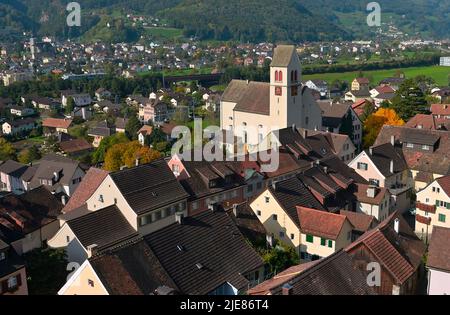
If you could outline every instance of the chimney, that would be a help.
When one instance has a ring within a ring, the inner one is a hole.
[[[98,246],[97,244],[94,244],[87,246],[88,257],[90,258],[91,257],[97,253]]]
[[[393,175],[394,171],[394,162],[392,159],[390,162],[390,171]]]
[[[303,137],[305,140],[308,136],[308,131],[309,130],[305,129],[303,131]]]
[[[399,227],[400,221],[397,217],[394,221],[394,229],[397,234],[399,234]]]
[[[370,198],[375,198],[377,191],[377,187],[373,186],[369,186],[367,190],[367,197]]]
[[[373,153],[373,149],[372,145],[369,149],[369,153],[372,157]]]
[[[296,125],[294,124],[292,124],[292,131],[295,132],[296,132]]]
[[[288,283],[287,283],[283,285],[282,290],[282,295],[292,295],[293,286]]]
[[[177,223],[181,225],[183,223],[184,215],[183,213],[176,213],[175,215],[175,219]]]
[[[275,180],[272,184],[272,187],[274,191],[277,191],[277,185],[278,187],[277,183],[278,184]]]
[[[392,146],[395,146],[395,137],[393,134],[391,137],[391,141],[390,141]]]
[[[216,212],[217,208],[216,204],[209,204],[208,207],[209,210],[213,212]]]
[[[66,197],[67,196],[63,195],[61,197],[61,201],[64,206],[65,206],[67,202]]]
[[[140,165],[140,160],[141,159],[137,158],[135,160],[135,165],[136,167]]]
[[[328,174],[328,168],[326,165],[323,169],[324,173],[327,174]]]

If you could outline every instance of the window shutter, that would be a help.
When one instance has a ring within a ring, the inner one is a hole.
[[[3,280],[1,284],[2,292],[3,293],[8,291],[8,284],[7,280]]]
[[[440,201],[438,200],[436,200],[436,206],[439,207],[440,205]]]
[[[17,281],[17,285],[20,287],[22,285],[21,274],[18,274],[16,277]]]

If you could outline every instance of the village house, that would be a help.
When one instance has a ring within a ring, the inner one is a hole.
[[[68,129],[72,124],[72,120],[70,119],[47,118],[46,118],[42,120],[42,126],[44,129],[44,133],[46,136],[51,135],[57,133],[68,133]]]
[[[433,130],[437,130],[450,131],[450,119],[442,118],[438,118],[437,116],[433,115],[419,114],[415,116],[408,121],[405,125],[405,127],[420,129]]]
[[[28,295],[27,277],[26,272],[25,263],[12,247],[6,243],[0,238],[0,295]]]
[[[96,89],[95,96],[98,101],[106,100],[104,99],[110,99],[112,95],[113,94],[109,91],[103,88]]]
[[[368,90],[370,82],[368,78],[360,77],[362,78],[355,78],[352,82],[351,86],[351,90],[354,91]]]
[[[309,88],[301,84],[301,65],[295,47],[280,45],[275,50],[270,69],[270,83],[253,82],[234,80],[229,84],[223,95],[220,107],[221,113],[221,129],[231,131],[235,137],[241,138],[244,145],[248,151],[252,152],[272,130],[282,129],[294,125],[300,128],[321,130],[322,120],[320,110]]]
[[[265,295],[303,295],[307,296],[316,295],[374,295],[375,293],[371,287],[367,284],[367,280],[365,276],[361,271],[354,268],[351,257],[346,252],[341,250],[323,259],[291,267],[251,289],[247,293],[250,295],[260,296]]]
[[[427,267],[428,269],[428,289],[427,291],[428,295],[450,295],[450,246],[449,242],[450,238],[450,228],[446,228],[435,226],[432,234],[428,251]]]
[[[426,249],[425,245],[415,234],[403,217],[396,211],[374,229],[370,230],[345,249],[345,250],[352,258],[353,264],[368,276],[373,269],[369,264],[378,263],[381,269],[381,273],[380,286],[374,286],[373,288],[377,294],[386,295],[412,295],[418,293],[419,285],[419,280],[424,274],[422,259]]]
[[[10,106],[10,114],[19,117],[25,117],[34,115],[35,113],[34,109],[21,106]]]
[[[153,131],[153,127],[152,126],[144,125],[138,132],[138,139],[139,143],[143,146],[145,145],[145,141],[147,136],[150,136]]]
[[[264,274],[264,261],[246,241],[228,214],[222,211],[208,211],[192,217],[180,218],[167,226],[148,235],[143,238],[128,242],[104,252],[99,252],[84,262],[59,292],[58,295],[73,295],[100,294],[105,295],[126,294],[147,295],[151,294],[162,295],[178,293],[193,295],[235,295],[244,293],[256,284],[262,281]]]
[[[115,133],[115,127],[111,125],[108,121],[105,120],[100,122],[95,126],[88,131],[88,135],[94,138],[92,145],[96,148],[98,148],[100,144],[103,139],[112,135]]]
[[[392,196],[391,208],[398,210],[402,213],[411,209],[411,198],[413,190],[412,182],[408,166],[401,152],[396,149],[392,143],[387,143],[372,147],[360,153],[349,165],[360,175],[368,181],[370,185],[386,188]]]
[[[126,128],[128,121],[128,119],[127,118],[117,117],[115,121],[115,132],[118,133],[124,133],[126,132]]]
[[[57,216],[61,213],[62,205],[58,199],[42,186],[20,195],[10,194],[0,199],[0,238],[12,246],[17,253],[21,255],[37,248],[46,247],[49,239],[55,235],[59,228],[59,223]]]
[[[355,192],[354,193],[357,200],[356,208],[358,213],[363,213],[367,215],[372,216],[379,221],[383,221],[390,215],[391,205],[391,196],[388,189],[372,185],[358,184]]]
[[[446,177],[441,177],[435,180],[426,187],[417,192],[416,213],[415,231],[418,236],[425,241],[428,242],[430,234],[432,233],[434,227],[441,227],[450,228],[450,215],[448,212],[450,209],[450,176],[444,176]]]
[[[416,192],[419,191],[431,183],[437,178],[450,175],[450,133],[446,131],[440,131],[410,128],[402,126],[383,126],[374,145],[376,146],[390,142],[395,144],[395,146],[403,155],[411,174],[410,181],[412,181]]]
[[[64,155],[69,156],[72,158],[76,158],[84,155],[92,151],[93,151],[93,146],[86,140],[81,138],[79,139],[73,139],[59,142],[58,147],[59,145],[60,152]]]
[[[235,169],[232,162],[198,162],[181,160],[176,154],[167,162],[170,168],[180,183],[189,194],[188,201],[188,215],[194,215],[208,210],[212,207],[224,206],[227,210],[235,204],[244,202],[245,180]]]
[[[35,168],[20,163],[13,160],[9,160],[0,165],[0,179],[1,185],[0,190],[8,192],[21,193],[28,190],[29,179],[30,175],[34,175]]]
[[[8,135],[13,136],[21,135],[29,132],[35,128],[36,124],[36,122],[34,118],[21,118],[23,119],[19,119],[11,121],[7,121],[2,124],[2,130],[4,135]]]
[[[354,110],[351,103],[338,103],[331,101],[319,101],[318,103],[322,111],[322,130],[333,133],[341,134],[345,134],[349,136],[357,148],[361,148],[362,140],[363,124]]]
[[[303,83],[305,85],[312,90],[318,91],[320,93],[320,97],[321,99],[325,99],[327,98],[329,93],[328,88],[328,84],[326,81],[320,80],[309,80]]]

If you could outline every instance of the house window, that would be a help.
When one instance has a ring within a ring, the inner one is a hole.
[[[262,188],[262,182],[258,182],[257,185],[257,190],[261,190]]]
[[[305,118],[305,124],[308,125],[309,125],[309,118],[307,115]]]
[[[328,247],[331,248],[333,247],[333,242],[334,241],[330,240],[328,242]]]
[[[0,252],[0,261],[5,260],[6,256],[4,252]]]
[[[363,170],[367,171],[368,169],[368,164],[366,163],[358,162],[357,167],[359,170]]]
[[[439,222],[445,223],[446,221],[446,215],[442,214],[439,214]]]
[[[70,241],[70,237],[68,236],[66,236],[66,240],[68,244]]]
[[[279,233],[279,237],[282,238],[286,237],[285,236],[285,233],[281,231]]]
[[[179,165],[175,164],[173,165],[172,166],[172,171],[175,173],[179,173]]]
[[[278,81],[281,82],[283,81],[283,72],[281,71],[279,71],[278,77]]]
[[[294,240],[295,239],[295,235],[293,234],[290,235],[291,240]]]
[[[430,146],[426,145],[422,145],[422,150],[430,151],[428,150],[430,150]]]
[[[347,239],[350,240],[351,238],[352,233],[350,230],[347,234]]]
[[[380,183],[379,180],[375,179],[369,179],[369,184],[374,186],[379,187]]]
[[[275,213],[273,216],[272,214],[272,219],[273,221],[277,221],[277,216]]]
[[[306,235],[306,241],[309,243],[313,243],[314,239],[314,236],[310,235]]]
[[[269,203],[270,201],[270,197],[265,197],[265,203]]]
[[[321,238],[321,246],[326,246],[326,239],[325,238]]]
[[[198,202],[193,202],[191,205],[192,210],[198,210],[199,206]]]
[[[8,285],[8,289],[13,289],[17,287],[18,285],[17,277],[15,276],[9,278],[7,283]]]
[[[414,148],[414,144],[412,143],[408,143],[406,144],[407,148]]]
[[[90,287],[94,287],[95,285],[94,286],[94,281],[90,279],[88,279],[88,284]]]
[[[247,190],[248,193],[251,193],[253,190],[253,185],[251,184],[252,185],[248,185]]]
[[[257,216],[261,216],[262,214],[263,213],[259,210],[257,210]]]
[[[275,71],[275,81],[279,81],[279,72],[277,71]]]
[[[100,195],[99,198],[99,202],[103,203],[104,201],[103,195]]]

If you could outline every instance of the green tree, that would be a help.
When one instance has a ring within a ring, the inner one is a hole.
[[[92,163],[95,164],[102,162],[105,160],[106,153],[110,147],[111,148],[114,145],[121,143],[125,143],[129,142],[129,140],[125,134],[121,133],[117,133],[113,135],[105,138],[101,141],[99,146],[95,151],[92,156]]]
[[[134,140],[136,140],[138,135],[137,134],[140,129],[142,126],[141,122],[140,122],[136,116],[132,116],[127,122],[125,130],[127,135],[129,139]]]
[[[31,146],[33,147],[27,148],[25,149],[20,152],[18,156],[18,160],[19,162],[24,164],[28,164],[41,158],[41,155],[37,146],[35,145]]]
[[[264,252],[262,256],[264,261],[267,265],[270,273],[278,273],[292,266],[296,265],[300,263],[298,255],[294,247],[291,247],[285,244],[281,243],[271,249]]]
[[[11,143],[10,143],[5,139],[0,137],[0,161],[3,161],[16,158],[16,150]]]
[[[416,80],[412,79],[407,79],[400,87],[392,101],[390,108],[394,109],[397,114],[404,120],[406,121],[413,117],[417,114],[426,113],[428,112],[428,105],[426,96],[419,86]]]
[[[71,97],[70,96],[67,100],[67,103],[65,109],[65,113],[69,115],[72,114],[73,111],[75,107],[75,102],[73,98]]]
[[[46,249],[36,249],[23,255],[26,262],[26,268],[28,279],[28,287],[30,295],[56,295],[58,291],[65,283],[68,275],[66,254],[64,249],[53,249],[50,248]]]

